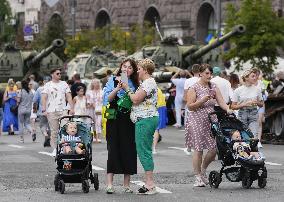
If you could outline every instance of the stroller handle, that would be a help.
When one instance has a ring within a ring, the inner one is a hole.
[[[230,114],[229,114],[225,112],[217,111],[215,111],[208,114],[208,116],[209,120],[211,124],[213,123],[212,116],[215,115],[221,115],[225,117],[231,117],[236,118],[236,115],[234,113]]]
[[[86,118],[91,119],[93,125],[94,123],[94,121],[92,117],[88,115],[70,115],[66,116],[62,116],[60,119],[59,117],[59,125],[61,125],[62,120],[66,119],[70,119],[68,120],[70,121],[77,118]]]

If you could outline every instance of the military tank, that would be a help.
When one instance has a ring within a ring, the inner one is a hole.
[[[39,54],[35,51],[22,51],[14,46],[12,45],[7,45],[2,53],[0,53],[0,82],[7,82],[8,78],[13,78],[15,81],[20,80],[26,77],[31,74],[35,74],[38,76],[42,76],[49,73],[52,68],[58,67],[62,67],[63,62],[58,56],[53,53],[54,50],[58,48],[63,47],[64,43],[63,39],[55,39],[49,47],[43,50]]]
[[[244,25],[236,25],[231,31],[207,45],[180,45],[176,37],[167,37],[162,40],[160,45],[151,47],[148,46],[139,51],[141,54],[136,53],[129,57],[137,56],[135,59],[142,59],[148,57],[152,59],[155,63],[158,71],[154,72],[154,76],[158,82],[169,81],[172,75],[173,71],[177,71],[179,67],[181,69],[186,69],[190,68],[192,64],[199,63],[207,63],[212,65],[212,66],[216,65],[221,66],[222,61],[221,60],[219,51],[216,51],[216,48],[222,45],[226,41],[227,41],[232,37],[236,35],[244,33],[246,29]],[[139,54],[141,58],[136,58]]]

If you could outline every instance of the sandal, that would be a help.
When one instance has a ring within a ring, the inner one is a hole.
[[[138,189],[138,193],[136,194],[141,195],[150,195],[157,194],[158,193],[156,189],[156,187],[153,187],[149,189],[147,188],[143,185],[142,187]]]
[[[113,188],[114,187],[107,187],[106,189],[106,193],[109,194],[113,194],[115,192]]]
[[[204,183],[200,175],[196,175],[195,177],[195,179],[196,177],[195,182],[193,186],[196,187],[205,187],[206,184]]]
[[[124,187],[124,192],[127,193],[133,193],[133,190],[129,187]]]

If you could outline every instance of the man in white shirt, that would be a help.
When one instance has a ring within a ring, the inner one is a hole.
[[[188,89],[194,85],[199,80],[200,66],[199,64],[194,64],[192,67],[191,71],[193,75],[194,76],[190,78],[185,81],[184,86],[184,95],[183,99],[186,103],[188,94],[187,96]],[[190,112],[186,106],[185,113],[185,130],[187,127],[188,121],[187,117]],[[184,152],[188,155],[192,154],[191,153],[191,148],[185,148]],[[186,136],[185,139],[188,139]]]
[[[71,108],[70,110],[70,114],[74,114],[74,108],[70,89],[68,85],[65,81],[61,81],[61,70],[58,68],[51,70],[51,74],[52,80],[46,83],[44,86],[42,93],[42,113],[47,117],[49,124],[51,132],[51,145],[54,149],[52,153],[54,157],[56,154],[57,138],[57,134],[59,126],[59,118],[67,115],[66,103],[66,99]]]
[[[225,102],[225,103],[229,104],[233,95],[233,91],[231,85],[231,83],[227,80],[221,77],[220,78],[221,73],[221,69],[218,67],[214,67],[213,70],[213,75],[215,77],[211,79],[211,82],[215,84],[219,89]],[[219,106],[215,106],[215,111],[222,111],[222,110]]]

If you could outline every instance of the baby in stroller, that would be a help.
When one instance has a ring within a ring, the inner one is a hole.
[[[250,145],[243,140],[242,140],[240,132],[237,130],[232,130],[231,132],[230,130],[231,140],[232,138],[233,149],[235,152],[237,158],[243,158],[249,160],[249,159],[258,160],[264,160],[264,159],[263,155],[259,152],[255,152],[251,151]]]
[[[83,154],[85,153],[84,144],[80,142],[82,141],[80,136],[76,136],[78,131],[77,130],[77,124],[74,122],[70,122],[66,124],[66,131],[67,135],[63,134],[62,137],[60,144],[61,142],[62,144],[62,150],[63,154],[72,154],[73,152],[73,148],[74,148],[76,153],[79,154]]]

